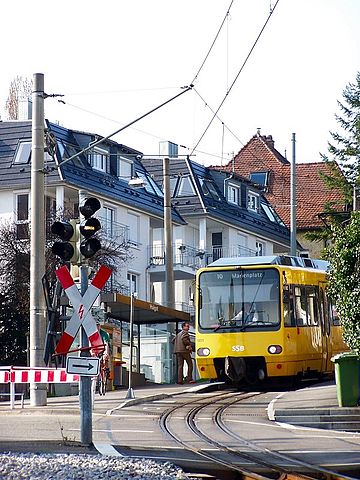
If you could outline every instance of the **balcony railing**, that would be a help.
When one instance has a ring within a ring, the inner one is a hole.
[[[191,246],[182,244],[180,245],[173,245],[173,264],[176,265],[191,267],[195,269],[205,266],[220,258],[229,257],[256,256],[256,251],[242,246],[216,247],[211,247],[205,250],[201,250]],[[161,266],[165,265],[165,247],[163,243],[158,245],[153,245],[148,247],[148,262],[149,266]]]
[[[112,240],[118,243],[125,243],[131,241],[129,231],[129,227],[114,221],[108,221],[105,217],[99,216],[97,217],[101,224],[101,233],[104,237]]]

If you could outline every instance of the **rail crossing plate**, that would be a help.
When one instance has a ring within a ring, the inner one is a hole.
[[[100,359],[96,357],[75,357],[68,356],[66,362],[66,372],[69,374],[77,374],[81,376],[97,376],[99,372],[99,367]]]

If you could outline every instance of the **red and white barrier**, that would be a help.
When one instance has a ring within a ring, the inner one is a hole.
[[[15,366],[10,373],[10,382],[15,383],[73,383],[79,381],[79,375],[72,374],[68,374],[64,368],[54,369],[56,368],[49,368],[45,369],[39,368],[23,368],[17,369]]]
[[[20,383],[75,383],[79,381],[80,376],[76,374],[68,374],[64,368],[41,368],[23,367],[12,366],[8,367],[0,367],[0,384],[10,384],[10,406],[12,410],[14,408],[15,396],[16,395],[15,390],[15,384]],[[23,400],[22,402],[22,408],[23,406]]]

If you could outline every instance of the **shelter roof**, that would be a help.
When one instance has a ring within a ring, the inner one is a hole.
[[[134,315],[134,324],[140,325],[173,322],[190,322],[190,314],[186,312],[180,311],[157,304],[135,298],[133,299]],[[122,321],[129,322],[130,320],[130,309],[131,297],[118,293],[102,293],[100,299],[106,305],[108,314],[109,316]]]

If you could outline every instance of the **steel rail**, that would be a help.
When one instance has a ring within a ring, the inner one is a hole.
[[[174,413],[188,404],[188,402],[184,402],[179,405],[167,409],[159,418],[159,423],[161,428],[164,433],[183,447],[199,456],[208,460],[218,465],[225,467],[229,470],[234,470],[242,474],[244,480],[246,479],[253,480],[274,480],[273,478],[267,477],[236,467],[230,462],[218,458],[202,450],[192,446],[186,441],[182,440],[177,434],[173,432],[169,425],[171,417]],[[210,399],[206,405],[211,405],[214,401],[214,395],[205,398],[205,400]],[[224,397],[231,395],[227,392],[225,393],[219,394],[219,396]],[[186,421],[188,415],[185,418]]]
[[[234,401],[220,407],[214,412],[213,420],[216,426],[222,431],[234,439],[253,449],[271,456],[277,459],[290,462],[304,468],[311,469],[311,473],[320,473],[323,480],[353,480],[352,478],[331,470],[321,467],[317,465],[299,460],[294,458],[289,455],[285,455],[276,451],[270,450],[266,448],[260,447],[257,444],[246,439],[234,432],[225,424],[223,417],[226,410],[239,401],[237,398]],[[227,447],[231,451],[237,452],[231,448]]]
[[[228,461],[220,458],[216,455],[190,445],[188,441],[182,440],[178,434],[171,429],[170,424],[171,418],[175,412],[186,406],[190,406],[188,402],[184,402],[168,409],[161,415],[159,421],[161,429],[175,441],[186,449],[196,454],[228,469],[240,473],[243,479],[262,480],[271,480],[275,479],[282,480],[343,480],[347,479],[351,480],[351,477],[339,476],[339,473],[324,469],[320,469],[315,465],[303,462],[288,456],[261,447],[235,434],[225,425],[221,418],[225,410],[234,404],[260,393],[248,393],[238,394],[235,400],[229,402],[217,408],[212,416],[214,424],[224,433],[233,438],[241,442],[249,448],[255,450],[256,454],[263,453],[270,455],[277,460],[287,461],[287,462],[309,470],[311,474],[316,473],[316,476],[298,472],[296,473],[288,468],[277,465],[264,460],[259,460],[256,455],[249,452],[240,452],[210,438],[207,434],[200,430],[196,424],[196,418],[201,411],[210,406],[214,407],[214,403],[226,400],[230,397],[233,398],[234,392],[225,392],[214,397],[214,395],[203,398],[201,404],[189,409],[184,418],[186,426],[199,438],[201,438],[205,443],[216,447],[218,452],[236,457],[236,459],[242,458],[268,470],[267,477],[263,474],[249,471],[245,468],[234,465],[234,459]]]

